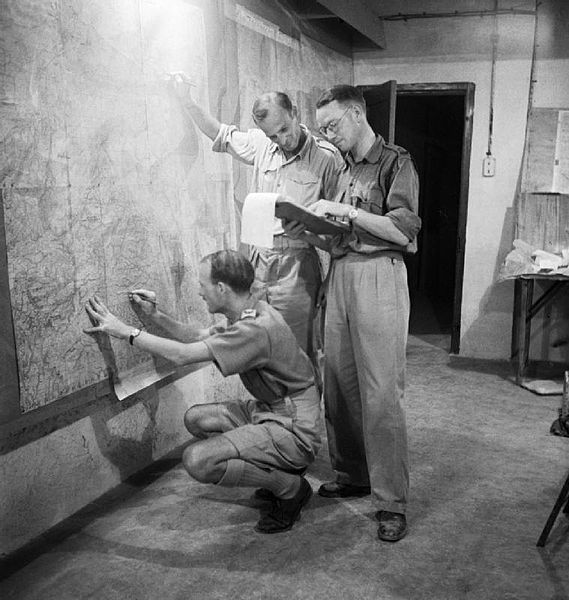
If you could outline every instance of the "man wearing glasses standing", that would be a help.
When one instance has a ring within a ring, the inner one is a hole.
[[[322,134],[346,155],[347,171],[340,203],[320,199],[312,208],[315,213],[349,220],[352,230],[331,240],[332,263],[327,300],[325,332],[325,407],[330,456],[337,479],[321,486],[319,494],[326,497],[356,497],[372,494],[379,524],[378,535],[381,540],[395,542],[407,533],[406,512],[409,482],[405,417],[402,404],[404,394],[405,356],[410,305],[403,254],[416,252],[416,237],[420,228],[418,213],[418,177],[411,157],[404,149],[386,143],[380,135],[376,135],[367,121],[365,100],[358,88],[340,84],[325,91],[318,99],[316,117]]]

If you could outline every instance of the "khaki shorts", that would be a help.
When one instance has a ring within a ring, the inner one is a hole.
[[[287,426],[287,420],[292,425],[292,419],[284,419],[279,415],[275,415],[275,420],[270,420],[264,406],[252,399],[245,401],[231,401],[218,404],[229,411],[231,420],[236,428],[221,434],[235,446],[241,459],[264,469],[270,469],[274,468],[290,472],[296,472],[303,471],[315,458],[314,452]]]

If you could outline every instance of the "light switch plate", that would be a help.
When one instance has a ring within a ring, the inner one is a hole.
[[[483,161],[483,177],[492,177],[495,175],[496,163],[494,156],[486,156]]]

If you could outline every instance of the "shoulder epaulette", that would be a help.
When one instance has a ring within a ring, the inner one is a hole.
[[[410,153],[404,148],[395,144],[390,144],[386,142],[384,144],[384,148],[388,149],[394,152],[400,156],[401,157],[410,156]]]
[[[333,153],[339,153],[339,150],[330,142],[320,137],[318,137],[314,136],[314,139],[317,145],[321,148],[328,150]]]

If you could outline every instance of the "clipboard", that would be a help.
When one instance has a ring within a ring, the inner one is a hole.
[[[302,222],[308,231],[317,234],[326,234],[331,235],[349,232],[351,228],[349,224],[326,217],[319,217],[312,212],[298,205],[285,200],[277,199],[275,206],[275,217],[283,219]]]

